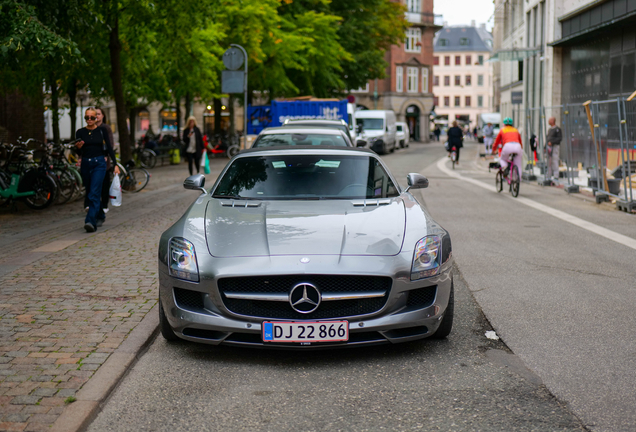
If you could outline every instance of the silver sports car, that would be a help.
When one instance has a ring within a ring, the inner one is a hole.
[[[436,223],[409,191],[428,186],[428,179],[418,174],[407,175],[408,188],[402,189],[377,154],[363,148],[321,147],[284,147],[246,150],[231,160],[209,192],[204,189],[204,176],[194,175],[185,180],[183,187],[203,192],[178,221],[162,234],[159,247],[159,308],[161,332],[167,340],[184,339],[201,343],[292,348],[338,347],[403,342],[429,337],[444,338],[451,332],[453,317],[452,249],[449,233]]]

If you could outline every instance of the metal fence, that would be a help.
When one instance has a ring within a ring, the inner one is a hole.
[[[532,136],[536,136],[536,155],[529,144],[525,146],[529,163],[526,167],[526,179],[536,174],[542,177],[542,182],[548,183],[548,152],[546,137],[549,128],[548,119],[553,116],[563,132],[563,139],[560,146],[560,160],[565,164],[566,170],[562,174],[567,182],[566,191],[571,192],[577,191],[581,182],[587,180],[586,186],[591,187],[595,194],[597,203],[615,197],[618,208],[625,211],[635,210],[632,176],[636,170],[636,102],[627,97],[601,101],[591,101],[588,105],[593,126],[591,129],[585,104],[569,104],[556,106],[531,108],[526,109],[525,139],[528,144]]]

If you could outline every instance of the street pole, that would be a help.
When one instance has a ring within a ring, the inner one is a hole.
[[[244,149],[247,149],[247,133],[248,111],[248,59],[246,51],[243,47],[237,44],[230,44],[231,47],[235,47],[240,49],[243,53],[245,60],[245,70],[244,93]]]

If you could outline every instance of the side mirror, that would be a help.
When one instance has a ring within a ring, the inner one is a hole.
[[[429,184],[429,180],[424,176],[420,174],[416,173],[409,173],[407,176],[407,181],[408,187],[406,190],[407,192],[410,188],[415,189],[427,188]]]
[[[363,131],[363,126],[360,122],[360,124],[356,124],[356,133],[359,134]]]
[[[362,139],[358,139],[357,141],[356,139],[356,147],[365,147],[367,145],[367,141]]]
[[[202,193],[207,194],[207,191],[204,189],[205,179],[204,175],[200,174],[196,174],[189,177],[184,181],[183,185],[185,189],[194,190],[200,190]]]

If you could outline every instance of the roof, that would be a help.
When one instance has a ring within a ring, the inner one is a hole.
[[[457,27],[445,27],[436,33],[434,40],[434,52],[474,51],[483,52],[492,52],[492,45],[493,39],[492,34],[484,29],[470,26],[459,26]],[[442,40],[446,41],[445,44]]]
[[[341,135],[343,132],[339,129],[335,128],[317,127],[299,125],[297,126],[292,126],[270,127],[263,130],[259,135],[265,135],[283,133],[283,134],[308,133],[313,133],[327,135]]]
[[[300,127],[301,123],[308,125],[326,125],[341,126],[347,123],[343,123],[343,120],[336,120],[318,119],[314,119],[309,118],[305,119],[286,119],[283,125],[294,125],[294,127],[297,123]]]
[[[287,154],[352,154],[360,156],[366,154],[372,156],[377,156],[375,152],[367,148],[353,147],[329,146],[273,146],[269,147],[265,147],[253,148],[242,150],[239,155],[264,154],[270,153],[274,155]]]

